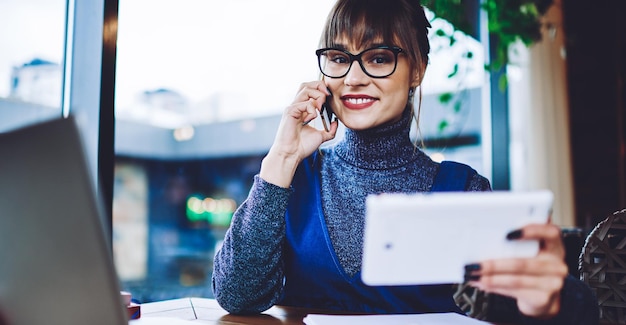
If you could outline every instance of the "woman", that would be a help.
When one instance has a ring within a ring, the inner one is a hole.
[[[317,53],[323,80],[303,83],[292,104],[285,110],[273,144],[263,162],[247,199],[235,213],[231,226],[215,259],[213,281],[214,296],[224,308],[232,313],[257,313],[277,304],[356,312],[385,313],[461,312],[454,302],[449,285],[389,287],[368,287],[360,281],[365,202],[367,194],[389,192],[415,193],[436,190],[488,191],[489,181],[464,164],[449,164],[463,177],[441,177],[448,169],[433,161],[410,141],[409,132],[414,113],[413,98],[424,77],[429,51],[427,33],[430,25],[418,0],[339,0],[331,11],[321,38],[321,48]],[[467,266],[467,279],[478,288],[508,297],[495,302],[496,317],[503,315],[511,320],[551,319],[555,324],[575,324],[580,321],[597,320],[597,306],[589,289],[573,278],[568,278],[558,226],[548,225],[528,225],[511,234],[511,239],[537,239],[541,241],[541,251],[536,258],[487,261]],[[334,120],[327,130],[318,130],[306,124],[316,117],[326,101],[347,130],[344,139],[332,147],[320,149],[321,144],[336,137],[338,122]]]

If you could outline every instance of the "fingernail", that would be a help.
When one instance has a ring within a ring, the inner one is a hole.
[[[510,240],[518,239],[522,237],[522,230],[520,229],[516,229],[518,230],[514,230],[508,233],[506,236],[507,239]]]
[[[469,264],[465,265],[465,267],[464,282],[473,281],[477,281],[480,279],[480,275],[476,274],[473,273],[481,269],[481,265],[477,263],[471,263],[473,264]]]
[[[469,264],[465,265],[465,270],[466,274],[468,272],[477,271],[481,269],[481,265],[477,263],[472,263],[474,264]]]

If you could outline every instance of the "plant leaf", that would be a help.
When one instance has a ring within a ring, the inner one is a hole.
[[[451,78],[453,77],[458,73],[459,67],[458,63],[456,63],[453,68],[453,70],[447,77],[447,78]]]
[[[439,98],[440,103],[445,104],[449,103],[452,99],[453,98],[453,94],[451,92],[447,92],[440,95]]]
[[[448,121],[444,119],[445,120],[441,120],[438,126],[438,130],[439,132],[443,132],[449,125]]]

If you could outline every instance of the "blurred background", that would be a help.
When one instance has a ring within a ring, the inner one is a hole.
[[[0,10],[0,133],[61,116],[75,115],[80,123],[96,182],[108,212],[115,262],[124,287],[142,302],[189,296],[211,297],[210,276],[213,255],[220,244],[235,208],[244,200],[261,161],[270,146],[283,109],[290,103],[301,83],[319,78],[315,49],[332,0],[239,0],[227,1],[181,0],[176,2],[161,0],[2,0]],[[585,233],[609,213],[626,207],[626,101],[626,23],[618,16],[626,10],[625,1],[605,0],[588,7],[573,0],[548,1],[547,10],[537,17],[538,38],[528,45],[518,40],[507,47],[507,65],[497,66],[498,46],[503,40],[489,28],[490,17],[477,0],[465,2],[464,15],[472,29],[453,25],[441,8],[430,8],[432,53],[422,89],[420,128],[411,134],[424,143],[424,151],[436,160],[455,160],[471,165],[489,179],[496,190],[551,189],[556,195],[553,221],[565,228],[576,228]]]

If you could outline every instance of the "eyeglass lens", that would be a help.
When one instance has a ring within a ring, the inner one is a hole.
[[[319,64],[322,73],[330,77],[337,78],[345,76],[348,72],[352,65],[353,61],[358,61],[362,69],[364,69],[365,73],[373,77],[386,77],[394,72],[396,65],[396,53],[392,50],[388,48],[373,48],[364,51],[357,55],[353,55],[349,53],[336,49],[328,49],[319,53]]]

